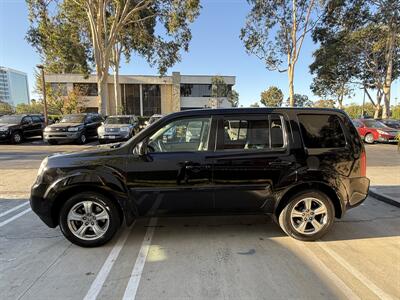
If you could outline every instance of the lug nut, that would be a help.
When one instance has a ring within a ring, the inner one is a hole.
[[[89,223],[87,222],[85,222],[85,225],[89,225]]]
[[[94,225],[94,222],[91,222],[91,225]]]

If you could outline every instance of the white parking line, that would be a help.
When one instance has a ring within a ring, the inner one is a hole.
[[[16,210],[17,210],[22,207],[28,204],[29,204],[29,202],[25,202],[12,208],[2,213],[0,213],[0,218]]]
[[[356,300],[362,299],[360,297],[353,292],[349,286],[348,287],[344,281],[343,281],[332,271],[309,249],[301,242],[296,242],[296,243],[303,251],[309,258],[330,280],[330,281],[334,283],[338,289],[339,290],[345,295],[347,299]]]
[[[29,208],[25,210],[4,221],[0,223],[0,227],[4,226],[5,225],[22,216],[31,211],[31,208]]]
[[[377,295],[379,299],[383,299],[387,300],[389,299],[393,299],[393,297],[389,295],[377,286],[360,272],[352,266],[344,259],[334,251],[327,246],[322,242],[317,242],[320,247],[343,267],[354,276],[376,295]]]
[[[131,300],[135,299],[137,291],[145,264],[150,247],[155,228],[157,224],[158,218],[153,216],[150,220],[146,233],[144,238],[137,258],[124,294],[123,300]],[[159,196],[156,201],[149,213],[153,215],[158,208],[161,201],[161,197]]]
[[[120,252],[124,245],[131,231],[131,230],[135,223],[134,223],[126,229],[120,237],[109,254],[107,258],[92,284],[89,290],[83,300],[89,300],[96,299],[101,289],[111,270],[115,261],[116,261],[118,257]]]

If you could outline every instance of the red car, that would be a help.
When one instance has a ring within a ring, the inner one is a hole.
[[[357,129],[359,135],[363,138],[366,143],[371,144],[375,142],[397,142],[396,138],[400,131],[393,128],[387,126],[381,122],[373,119],[357,119],[352,121]]]

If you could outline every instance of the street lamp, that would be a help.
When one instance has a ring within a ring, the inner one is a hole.
[[[44,115],[46,127],[48,124],[48,115],[47,108],[46,91],[45,79],[44,70],[44,66],[42,65],[37,65],[36,67],[41,70],[42,86],[43,99],[44,105]]]

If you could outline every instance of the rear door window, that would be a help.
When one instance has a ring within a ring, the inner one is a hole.
[[[277,115],[265,115],[261,116],[255,116],[239,118],[234,117],[230,118],[226,116],[223,121],[222,134],[219,134],[219,139],[217,147],[218,150],[223,150],[227,151],[236,150],[243,150],[247,151],[254,150],[270,150],[274,148],[280,148],[284,147],[284,138],[282,120],[281,116]]]
[[[328,115],[306,114],[302,114],[298,115],[301,131],[304,143],[307,148],[338,148],[345,147],[346,143],[345,135],[342,128],[341,123],[338,117],[334,115]]]

